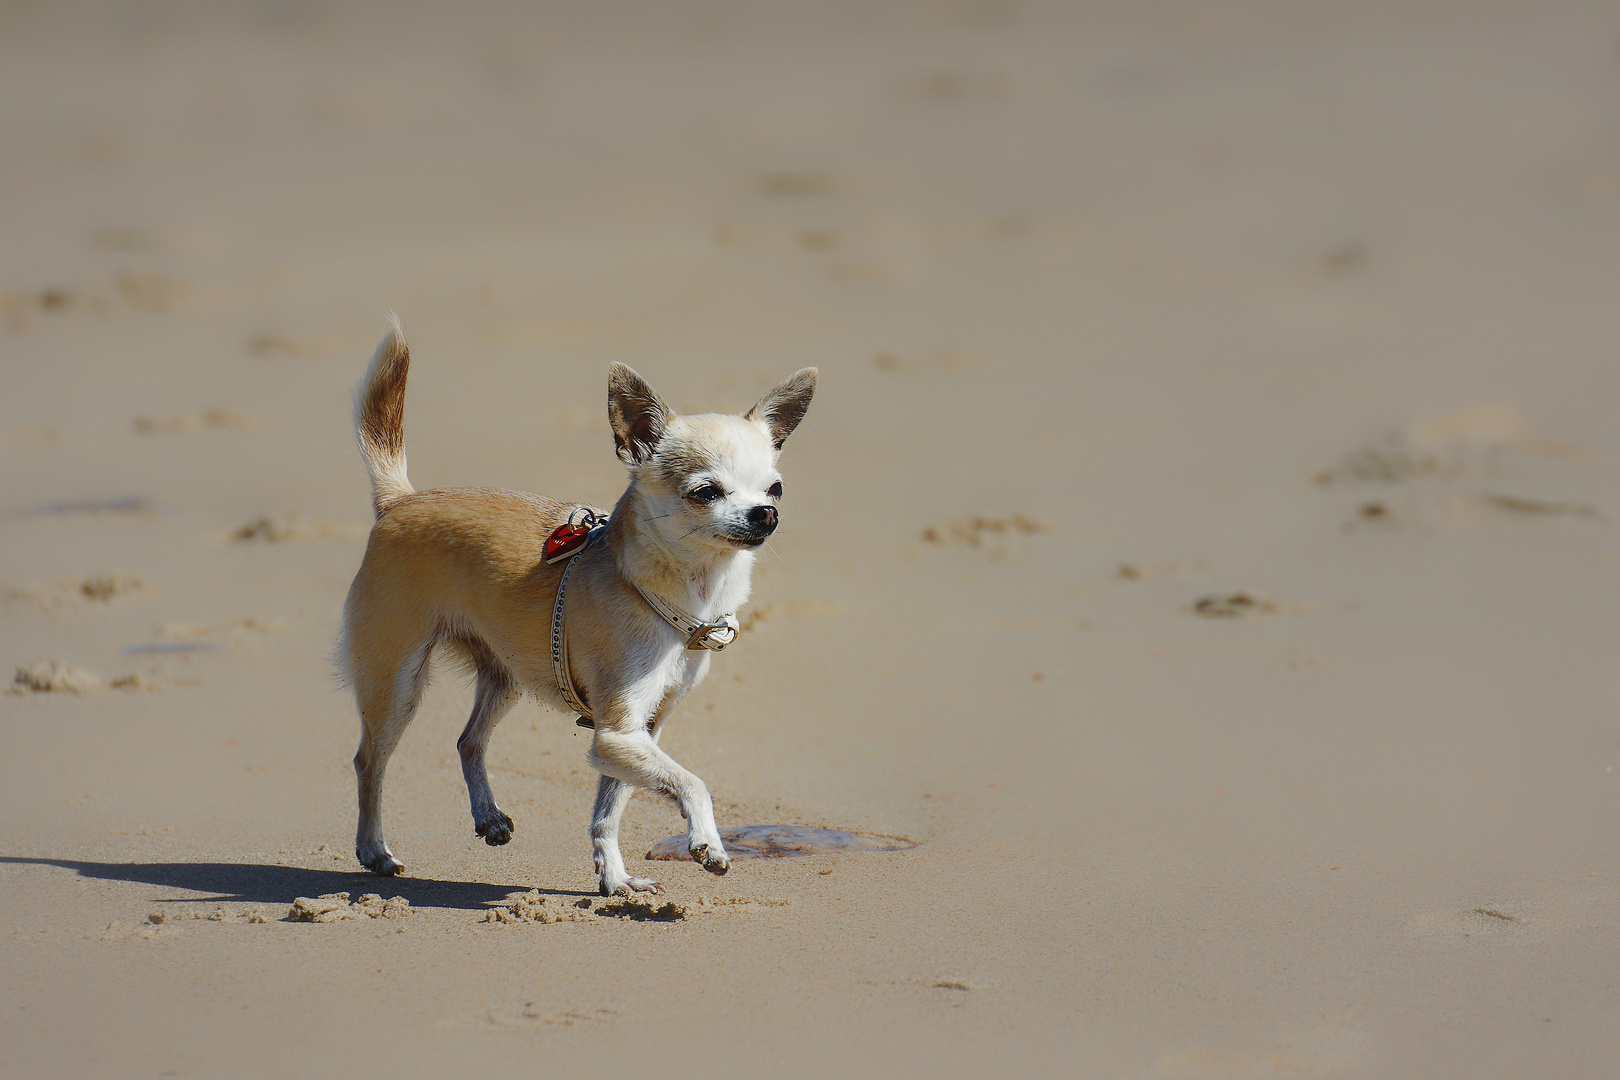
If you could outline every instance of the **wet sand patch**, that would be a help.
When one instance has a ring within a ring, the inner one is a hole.
[[[221,647],[217,643],[198,641],[165,641],[140,643],[124,647],[121,651],[124,655],[159,655],[219,651]]]
[[[721,837],[728,855],[734,858],[777,858],[836,853],[887,852],[906,850],[917,846],[917,842],[903,837],[865,834],[812,826],[761,824],[721,829]],[[677,834],[655,843],[644,857],[649,860],[690,861],[685,834]]]
[[[1486,493],[1479,496],[1481,502],[1491,508],[1506,513],[1527,516],[1569,516],[1585,518],[1600,518],[1598,511],[1590,505],[1584,503],[1561,501],[1549,501],[1497,494]]]

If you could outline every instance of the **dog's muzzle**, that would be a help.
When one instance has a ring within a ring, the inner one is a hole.
[[[751,508],[747,513],[746,518],[748,525],[747,530],[738,538],[755,544],[761,543],[776,530],[779,522],[778,510],[773,506],[759,505]]]

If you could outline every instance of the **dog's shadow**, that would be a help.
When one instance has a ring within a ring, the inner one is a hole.
[[[514,892],[526,892],[535,887],[406,877],[382,878],[360,871],[322,870],[289,866],[243,863],[107,863],[59,859],[0,856],[0,864],[47,866],[73,871],[82,877],[169,887],[205,895],[159,897],[157,903],[239,902],[267,904],[290,904],[296,897],[342,892],[357,894],[375,892],[386,897],[403,896],[415,908],[480,910]],[[596,891],[540,889],[542,895],[569,897],[595,897]]]

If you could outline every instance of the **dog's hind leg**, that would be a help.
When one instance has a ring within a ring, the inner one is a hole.
[[[591,828],[595,869],[599,877],[599,893],[604,896],[637,892],[663,893],[660,882],[629,875],[620,848],[618,834],[621,817],[634,792],[634,786],[607,775],[602,775],[599,780]]]
[[[384,839],[381,820],[382,792],[387,763],[419,705],[425,679],[428,656],[435,642],[430,638],[402,657],[392,670],[369,670],[358,664],[352,674],[362,719],[362,737],[354,761],[358,787],[359,815],[356,838],[356,857],[364,865],[378,875],[391,876],[401,873],[406,867],[394,857]]]
[[[460,643],[468,653],[476,669],[475,703],[467,725],[456,743],[470,799],[476,834],[490,846],[505,845],[513,834],[513,820],[497,806],[488,778],[485,760],[487,744],[495,726],[521,697],[521,690],[515,684],[508,670],[482,641],[465,640]]]

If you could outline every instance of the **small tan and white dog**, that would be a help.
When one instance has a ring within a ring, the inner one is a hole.
[[[630,482],[604,526],[593,529],[572,558],[548,563],[548,543],[586,508],[521,492],[476,488],[416,492],[407,480],[402,420],[409,354],[398,319],[378,346],[356,398],[357,437],[370,474],[376,519],[362,564],[348,595],[339,658],[357,698],[363,731],[354,763],[358,781],[357,859],[378,875],[403,871],[384,839],[380,816],[386,764],[422,698],[430,655],[437,648],[468,664],[476,678],[473,712],[457,743],[477,834],[492,846],[509,841],[514,823],[495,803],[484,755],[492,730],[526,690],[559,709],[584,707],[595,728],[588,759],[600,775],[590,832],[600,893],[662,892],[658,882],[628,874],[618,843],[619,821],[635,787],[672,796],[686,820],[688,850],[707,870],[722,875],[729,867],[706,785],[662,750],[657,742],[674,707],[706,676],[712,651],[736,635],[734,613],[749,595],[754,552],[777,527],[782,486],[777,464],[780,448],[806,412],[816,386],[817,370],[806,367],[772,389],[745,414],[677,416],[637,373],[617,362],[609,369],[608,412],[618,456],[629,469]]]

